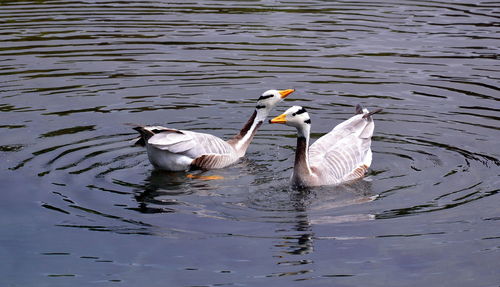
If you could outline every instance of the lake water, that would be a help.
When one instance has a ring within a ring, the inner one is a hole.
[[[256,1],[91,1],[37,1],[0,1],[0,183],[0,282],[2,286],[489,286],[500,287],[500,116],[499,3],[490,1]],[[124,123],[154,124],[209,133],[226,138],[235,134],[249,117],[261,92],[273,88],[297,90],[271,112],[274,117],[293,105],[304,105],[312,116],[313,141],[353,114],[357,104],[385,110],[374,117],[376,124],[372,147],[375,156],[367,178],[354,184],[299,191],[289,188],[295,143],[295,130],[284,126],[263,124],[245,158],[229,168],[204,172],[176,173],[154,171],[144,150],[130,144],[136,133]],[[224,179],[205,180],[197,175],[217,175]]]

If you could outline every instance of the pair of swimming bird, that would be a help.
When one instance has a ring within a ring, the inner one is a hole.
[[[295,163],[292,178],[292,184],[298,186],[308,186],[331,185],[353,180],[363,177],[372,162],[371,139],[374,129],[374,125],[371,115],[382,110],[370,112],[357,104],[356,115],[341,123],[309,146],[311,122],[309,115],[302,106],[293,106],[284,113],[272,119],[270,123],[287,125],[297,128],[297,145],[295,157]],[[213,135],[158,126],[137,126],[133,128],[141,134],[136,144],[146,147],[149,160],[156,168],[173,171],[184,171],[195,168],[207,170],[227,167],[243,157],[258,128],[262,125],[272,109],[285,98],[295,90],[268,90],[258,99],[255,111],[237,135],[225,141]]]

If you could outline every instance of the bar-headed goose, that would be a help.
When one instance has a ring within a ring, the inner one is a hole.
[[[274,118],[269,122],[288,125],[297,128],[297,144],[294,167],[292,178],[292,184],[301,187],[337,184],[363,177],[372,162],[371,139],[374,129],[374,124],[371,116],[382,109],[371,112],[358,105],[356,109],[356,115],[334,127],[331,131],[318,139],[309,147],[311,121],[309,115],[303,107],[293,106],[279,116]]]
[[[232,164],[245,155],[246,151],[256,132],[269,114],[273,107],[294,91],[292,88],[285,90],[269,90],[263,93],[261,97],[257,100],[257,104],[254,112],[238,134],[226,141],[209,134],[180,130],[159,126],[137,126],[133,128],[140,133],[140,137],[136,144],[146,147],[150,162],[158,169],[174,171],[183,171],[194,168],[205,169],[205,170],[223,168]]]

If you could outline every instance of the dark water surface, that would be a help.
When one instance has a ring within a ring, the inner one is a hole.
[[[0,197],[0,282],[2,286],[500,286],[500,84],[500,4],[492,1],[153,1],[38,1],[0,1]],[[157,124],[210,133],[226,138],[236,133],[249,116],[260,93],[271,88],[294,88],[298,90],[271,113],[276,116],[292,105],[304,105],[311,113],[313,138],[317,138],[353,114],[356,103],[385,110],[375,116],[374,159],[368,179],[344,186],[315,188],[305,193],[289,188],[296,132],[288,127],[263,125],[244,160],[229,168],[201,173],[225,178],[211,181],[152,170],[144,150],[130,145],[135,133],[124,123]]]

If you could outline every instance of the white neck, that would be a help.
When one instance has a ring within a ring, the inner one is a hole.
[[[304,124],[298,127],[297,128],[297,133],[299,137],[303,137],[307,139],[308,143],[309,142],[310,134],[310,128],[311,128],[310,124]]]

